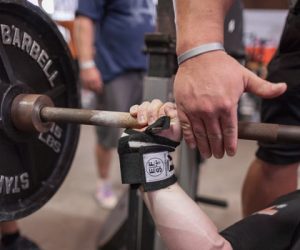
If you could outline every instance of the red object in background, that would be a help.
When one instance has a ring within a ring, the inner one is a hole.
[[[269,63],[273,56],[276,51],[276,48],[267,46],[268,47],[255,47],[249,46],[247,47],[246,48],[246,54],[250,56],[250,60],[253,61],[257,62],[261,62],[265,65],[267,65]]]

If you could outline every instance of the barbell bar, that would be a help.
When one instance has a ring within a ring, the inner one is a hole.
[[[126,112],[120,112],[96,110],[65,108],[54,107],[53,103],[49,97],[45,95],[29,94],[20,94],[13,100],[11,114],[14,125],[20,130],[30,132],[36,131],[39,132],[47,132],[50,128],[52,122],[65,123],[70,123],[103,126],[126,128],[141,128],[141,126],[136,119]],[[279,143],[300,143],[300,126],[293,126],[274,124],[247,122],[238,122],[238,138],[242,139],[255,140],[266,142]]]

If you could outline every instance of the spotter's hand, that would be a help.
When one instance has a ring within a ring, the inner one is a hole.
[[[237,149],[238,125],[237,113],[238,101],[243,92],[249,92],[254,94],[263,98],[272,98],[280,95],[285,92],[287,86],[283,83],[274,84],[260,78],[242,66],[234,59],[222,51],[215,51],[192,58],[181,64],[178,70],[174,84],[174,94],[177,106],[179,120],[183,129],[183,136],[190,147],[194,148],[197,146],[203,158],[210,158],[212,155],[217,158],[222,158],[225,152],[230,156],[234,155]]]

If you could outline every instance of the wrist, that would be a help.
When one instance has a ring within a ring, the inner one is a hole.
[[[94,68],[96,67],[95,61],[93,60],[82,60],[84,61],[79,61],[79,66],[80,70],[82,70]]]
[[[198,39],[193,38],[190,35],[191,39],[188,39],[189,35],[185,38],[180,40],[178,39],[177,41],[176,54],[179,55],[197,46],[204,44],[216,42],[223,44],[224,44],[224,41],[223,36],[219,37],[220,36],[215,36],[207,38],[204,38],[202,37]]]
[[[175,170],[170,153],[174,152],[179,143],[164,137],[159,136],[156,134],[157,130],[165,129],[169,123],[169,119],[163,117],[148,127],[144,132],[132,130],[125,130],[125,131],[119,141],[118,150],[120,161],[121,174],[122,184],[135,184],[143,186],[143,192],[153,191],[155,190],[162,189],[175,183],[177,179],[175,175]]]
[[[222,43],[218,42],[210,42],[212,43],[207,43],[196,46],[178,55],[178,65],[179,65],[188,60],[194,57],[204,54],[214,51],[225,51],[225,50]]]

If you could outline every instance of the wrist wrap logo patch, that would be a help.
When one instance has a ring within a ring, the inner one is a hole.
[[[174,176],[174,167],[172,163],[172,159],[169,155],[169,151],[165,151],[163,152],[152,153],[144,154],[143,156],[145,175],[146,181],[147,183],[152,182],[161,181],[170,178],[173,174]]]

